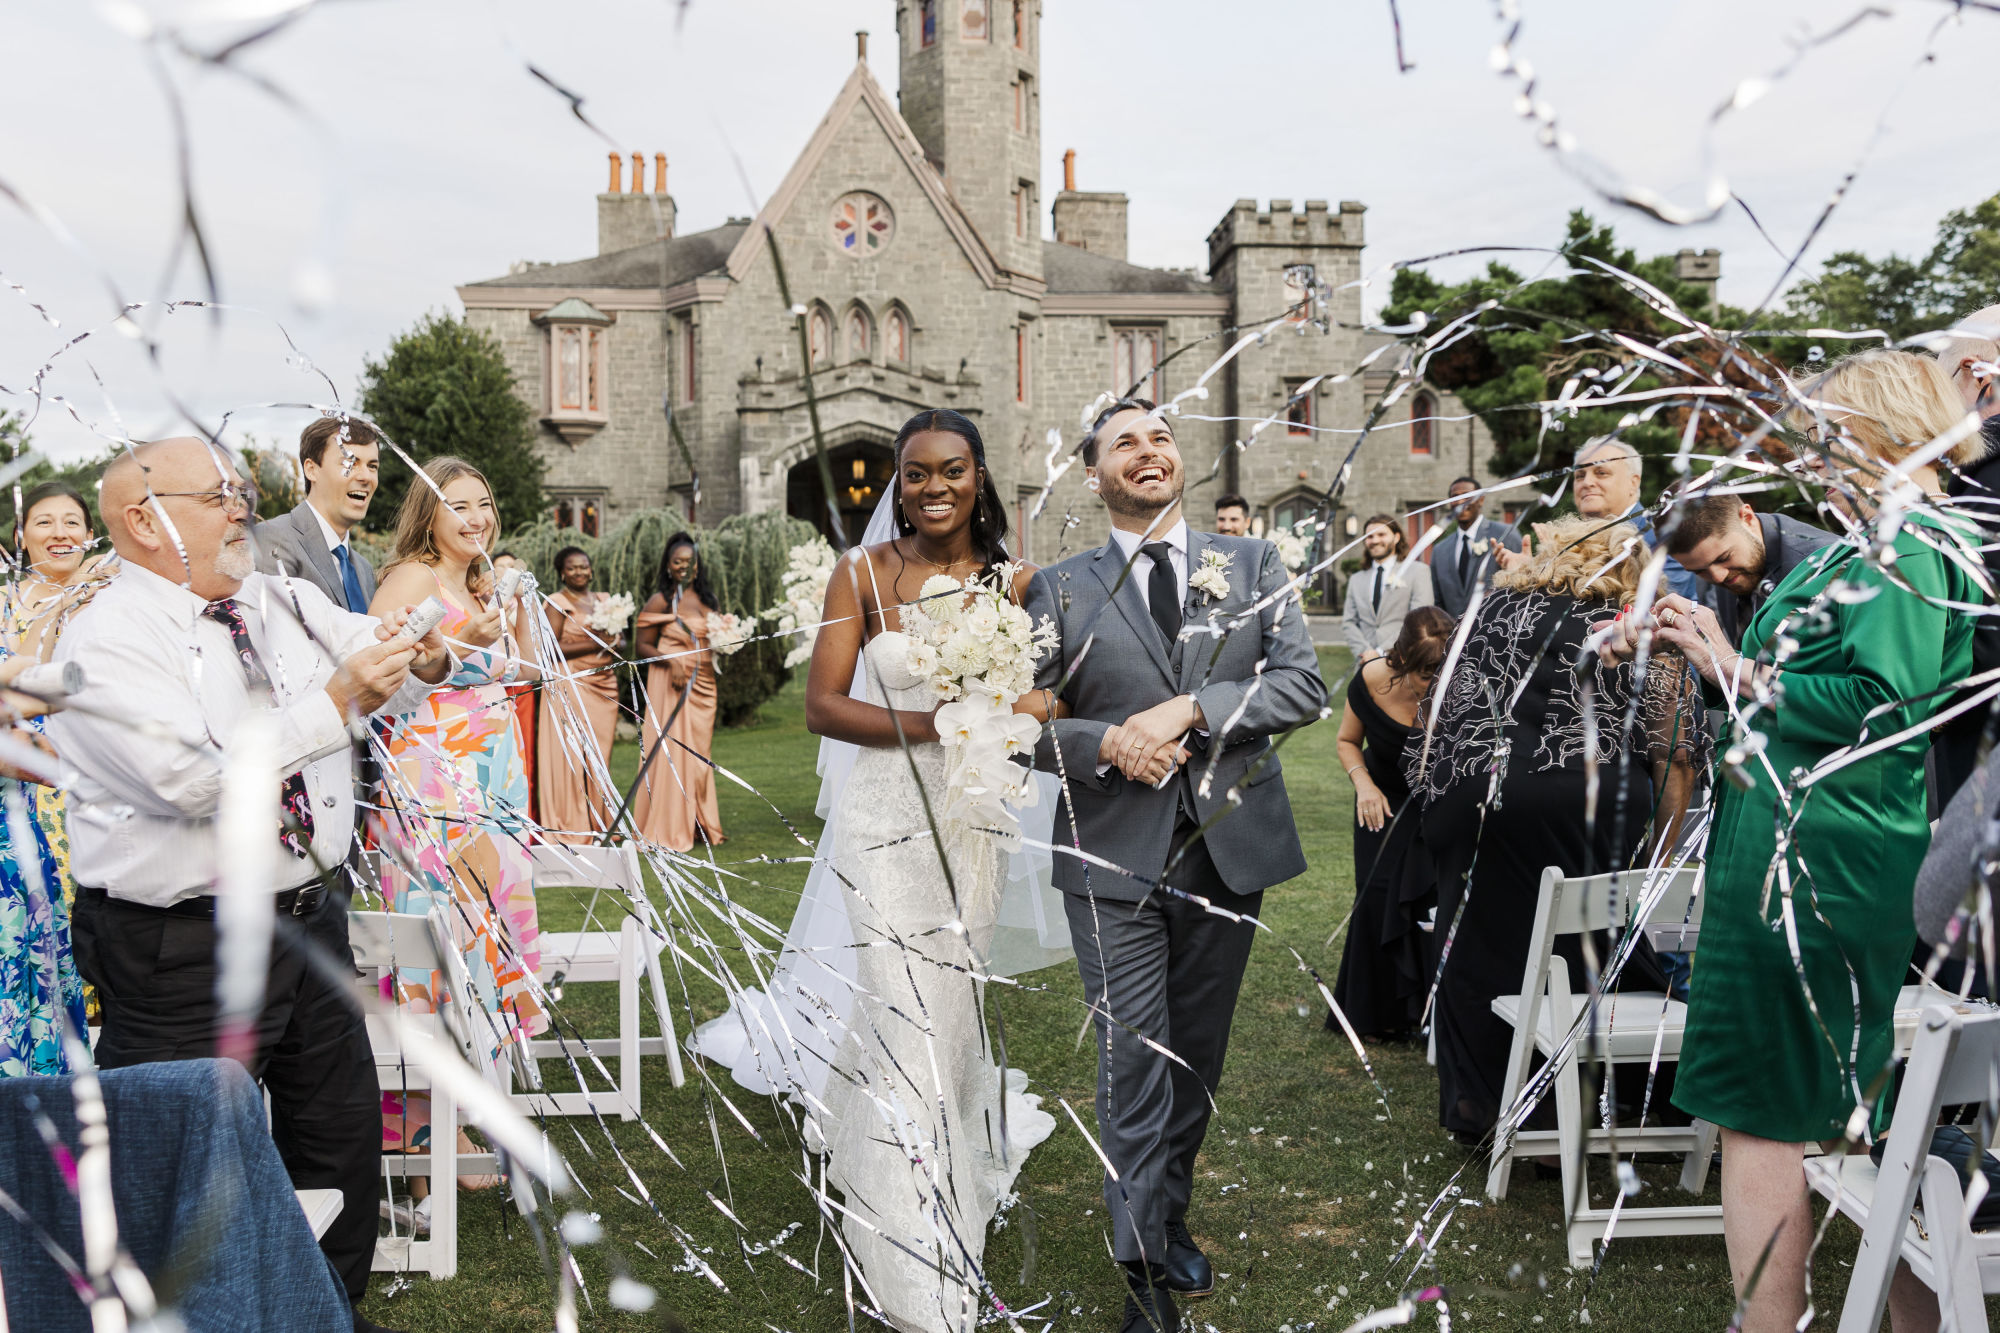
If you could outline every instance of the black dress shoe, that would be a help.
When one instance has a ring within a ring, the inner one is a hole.
[[[353,1311],[353,1327],[354,1333],[399,1333],[398,1330],[389,1329],[372,1322],[356,1308]]]
[[[1125,1273],[1128,1290],[1119,1333],[1179,1333],[1179,1317],[1166,1284],[1162,1266],[1154,1264],[1149,1275],[1141,1265],[1137,1273],[1129,1266]]]
[[[1213,1267],[1193,1241],[1184,1221],[1171,1220],[1166,1223],[1165,1268],[1166,1284],[1175,1295],[1191,1298],[1207,1297],[1214,1291]]]

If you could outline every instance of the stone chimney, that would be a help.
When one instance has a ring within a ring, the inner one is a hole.
[[[1075,149],[1068,149],[1064,155],[1064,188],[1055,199],[1052,212],[1056,241],[1123,262],[1127,259],[1127,229],[1128,197],[1122,193],[1082,192],[1075,189]]]
[[[1706,290],[1708,298],[1708,315],[1712,319],[1717,309],[1717,295],[1721,270],[1721,251],[1711,248],[1698,252],[1691,248],[1684,248],[1678,251],[1675,260],[1675,276],[1681,282],[1701,286]]]
[[[631,154],[632,188],[628,193],[621,188],[623,156],[616,152],[610,153],[609,190],[597,197],[598,254],[606,254],[639,246],[674,234],[675,204],[667,189],[667,161],[664,153],[656,153],[652,193],[646,191],[644,154],[636,151]]]

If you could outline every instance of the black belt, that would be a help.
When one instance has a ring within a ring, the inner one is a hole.
[[[277,914],[298,917],[313,914],[325,900],[327,890],[321,881],[314,882],[278,893],[273,900]],[[212,895],[201,895],[176,901],[164,907],[157,907],[125,899],[112,900],[123,906],[158,912],[170,916],[203,919],[214,919],[217,899]],[[98,900],[110,900],[105,889],[79,886],[78,895],[91,896]]]

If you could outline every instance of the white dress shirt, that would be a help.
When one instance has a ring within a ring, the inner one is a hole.
[[[330,555],[339,548],[346,545],[346,538],[336,532],[332,526],[316,507],[308,502],[307,507],[311,510],[321,529]]]
[[[1154,541],[1164,541],[1171,549],[1172,560],[1181,606],[1186,606],[1188,573],[1187,562],[1188,529],[1185,520],[1180,520],[1164,533],[1151,536],[1114,527],[1111,534],[1125,560],[1131,563],[1131,571],[1128,577],[1137,584],[1141,599],[1150,609],[1150,577],[1155,562],[1139,548]]]
[[[87,680],[75,703],[109,716],[67,710],[50,717],[49,732],[67,771],[73,769],[70,800],[71,871],[78,885],[104,889],[110,896],[158,907],[215,891],[219,860],[215,824],[226,748],[244,711],[269,704],[277,714],[279,775],[302,770],[313,820],[312,858],[281,854],[276,894],[314,879],[317,864],[338,865],[348,854],[354,827],[354,776],[348,727],[324,687],[343,658],[376,642],[377,619],[340,609],[305,581],[253,573],[233,598],[271,682],[271,697],[253,694],[226,627],[204,615],[205,599],[152,572],[129,563],[64,630],[53,658],[80,664]],[[435,688],[413,675],[377,713],[408,714]]]

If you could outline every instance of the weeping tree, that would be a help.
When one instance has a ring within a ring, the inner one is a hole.
[[[685,529],[694,537],[721,609],[749,620],[778,602],[791,547],[811,540],[817,532],[811,524],[779,513],[737,515],[709,528],[692,528],[672,509],[650,509],[636,513],[608,535],[591,539],[575,529],[558,529],[544,521],[502,538],[500,545],[527,563],[547,590],[557,587],[553,556],[568,545],[582,549],[591,559],[597,589],[628,593],[639,607],[656,591],[660,562],[668,537]],[[733,656],[718,659],[719,717],[724,725],[741,725],[754,720],[759,707],[791,678],[782,661],[792,644],[777,638],[752,642]]]

